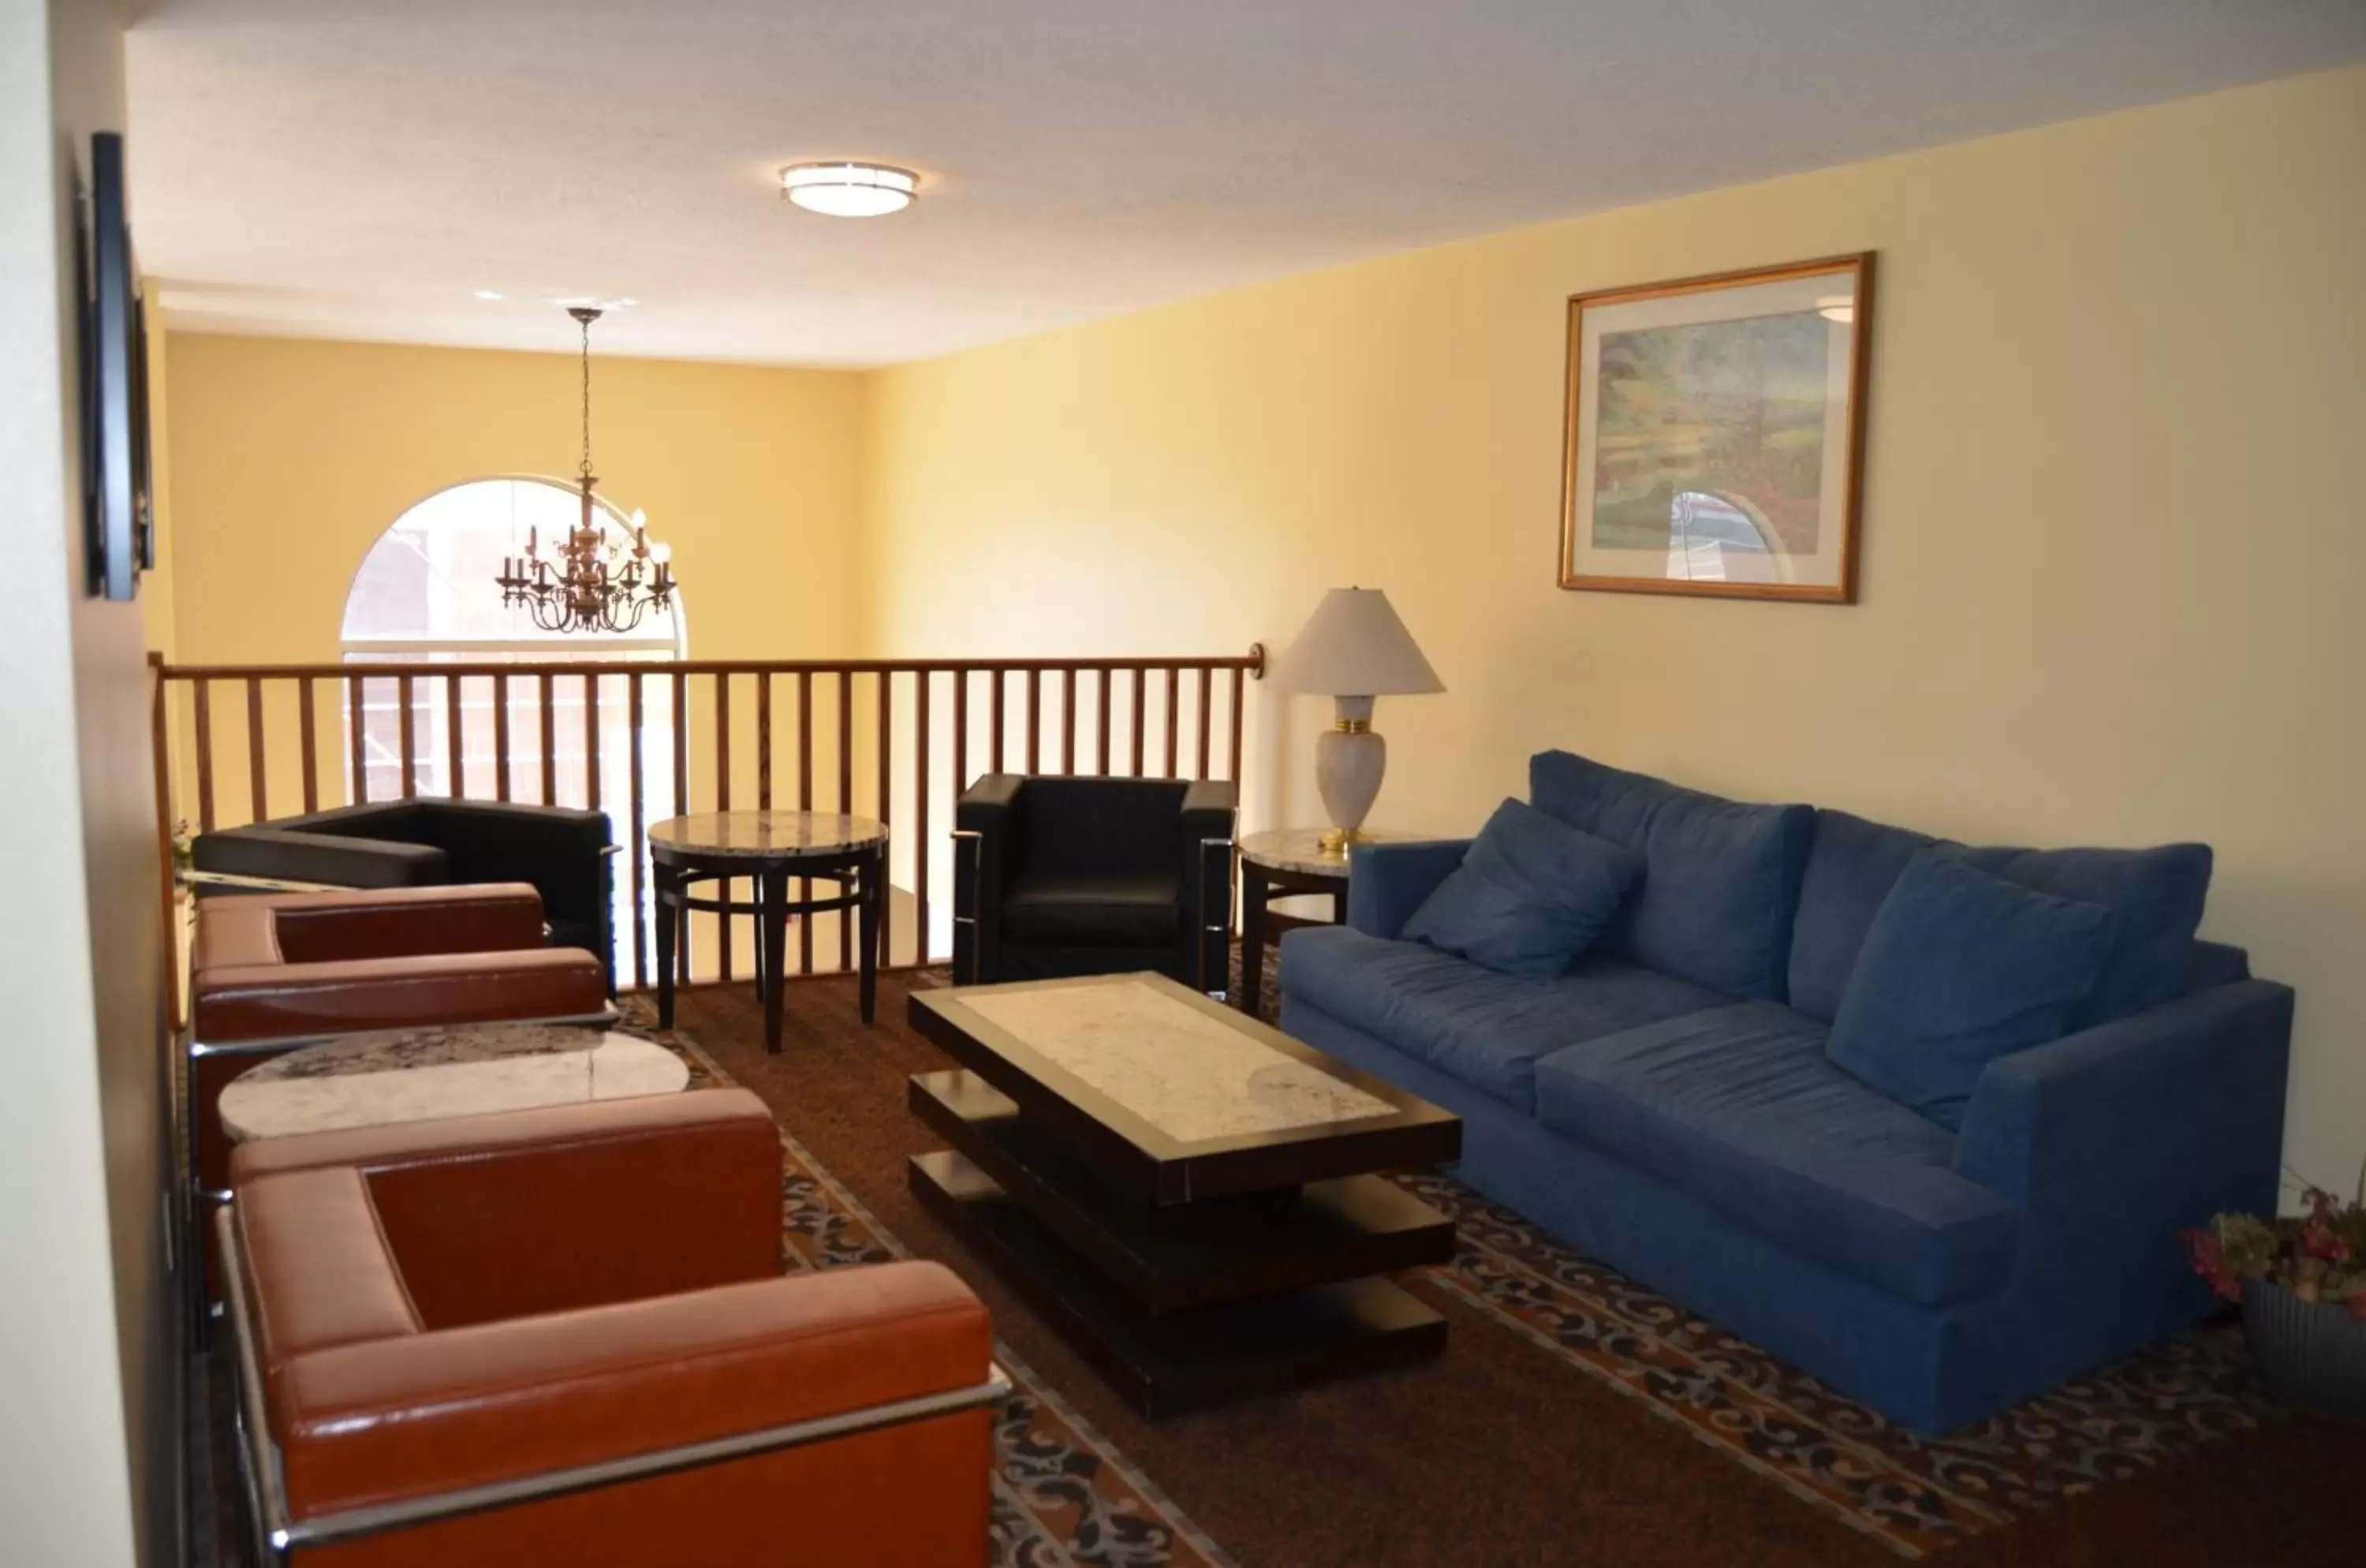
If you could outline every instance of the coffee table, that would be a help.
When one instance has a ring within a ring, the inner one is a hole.
[[[1432,1358],[1444,1350],[1447,1325],[1437,1314],[1380,1275],[1451,1259],[1453,1222],[1374,1172],[1455,1159],[1461,1123],[1453,1113],[1349,1067],[1166,976],[1143,974],[915,991],[908,1003],[911,1024],[963,1066],[911,1078],[907,1103],[954,1148],[913,1157],[907,1176],[916,1196],[964,1232],[1140,1410],[1155,1416]]]
[[[338,1037],[274,1057],[226,1084],[218,1101],[222,1127],[236,1141],[675,1092],[688,1083],[688,1067],[680,1056],[648,1041],[592,1028],[501,1022],[373,1032]]]

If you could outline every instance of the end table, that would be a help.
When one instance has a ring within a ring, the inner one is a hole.
[[[1249,833],[1238,840],[1242,889],[1242,978],[1236,1001],[1241,1010],[1256,1016],[1259,1008],[1268,923],[1268,906],[1271,897],[1324,893],[1332,897],[1334,923],[1344,923],[1350,866],[1346,853],[1327,852],[1323,846],[1324,829],[1285,829]],[[1418,841],[1420,835],[1398,832],[1362,832],[1357,843]]]

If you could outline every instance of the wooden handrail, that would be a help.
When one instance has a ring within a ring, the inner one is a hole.
[[[1266,671],[1262,647],[1240,655],[1071,658],[788,660],[384,660],[333,663],[172,664],[152,654],[159,853],[168,858],[176,821],[186,814],[201,832],[287,812],[362,801],[450,797],[574,804],[608,811],[629,854],[616,871],[620,904],[615,958],[620,983],[642,987],[656,980],[643,830],[654,817],[730,807],[754,801],[802,809],[870,816],[891,825],[900,878],[882,926],[883,958],[898,967],[934,962],[930,913],[941,914],[948,839],[956,795],[979,773],[1009,769],[1188,779],[1242,777],[1246,681]],[[736,962],[723,919],[679,923],[682,972],[696,978],[730,979]],[[853,922],[839,920],[835,941],[818,944],[807,922],[789,952],[794,973],[815,973],[817,959],[853,967]],[[343,704],[344,724],[321,722],[319,703]],[[344,764],[320,749],[344,741],[350,754]],[[297,711],[292,741],[284,717],[291,696]],[[603,716],[626,733],[603,737]]]

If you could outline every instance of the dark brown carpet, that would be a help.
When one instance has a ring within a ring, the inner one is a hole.
[[[1002,1337],[1244,1568],[1377,1568],[1383,1564],[1897,1564],[1897,1551],[1806,1502],[1423,1279],[1407,1282],[1451,1320],[1450,1351],[1429,1367],[1154,1424],[1134,1415],[958,1238],[907,1194],[903,1162],[936,1144],[904,1107],[905,1078],[951,1064],[905,1026],[906,982],[891,976],[883,983],[878,1028],[860,1027],[847,983],[814,980],[793,987],[784,1052],[768,1058],[753,998],[745,987],[685,994],[678,1022],[729,1075],[762,1095],[792,1134],[915,1252],[950,1263],[989,1302]],[[2361,1559],[2347,1489],[2366,1469],[2366,1434],[2276,1422],[1984,1532],[1943,1553],[1949,1564],[2353,1564]]]

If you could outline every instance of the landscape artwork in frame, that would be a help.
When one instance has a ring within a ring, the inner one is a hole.
[[[1875,256],[1866,254],[1572,297],[1569,316],[1567,417],[1560,584],[1569,589],[1853,603]]]

